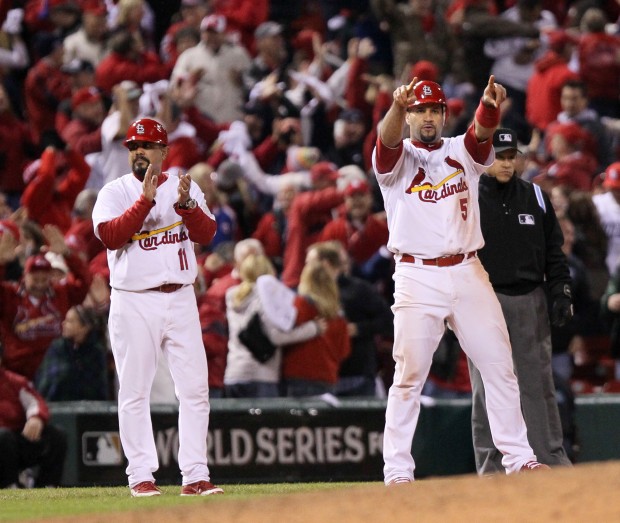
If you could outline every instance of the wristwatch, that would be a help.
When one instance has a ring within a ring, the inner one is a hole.
[[[197,203],[195,199],[191,198],[190,198],[183,204],[179,204],[177,208],[185,210],[194,209],[197,205]]]

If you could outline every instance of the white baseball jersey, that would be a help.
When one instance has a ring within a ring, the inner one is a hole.
[[[108,261],[111,287],[118,290],[139,291],[152,288],[167,283],[193,284],[197,275],[197,264],[194,252],[194,245],[182,220],[172,206],[178,201],[178,177],[169,176],[156,190],[155,204],[145,219],[142,230],[135,233],[129,243],[117,250],[108,250]],[[143,192],[142,182],[130,173],[107,184],[100,190],[93,212],[94,233],[99,237],[98,226],[121,215],[137,201]],[[190,197],[196,200],[198,204],[207,215],[214,219],[206,204],[203,193],[193,181],[190,188]]]
[[[443,143],[438,149],[428,150],[414,146],[409,139],[404,140],[402,153],[392,171],[387,173],[378,173],[376,163],[376,149],[373,153],[373,166],[384,200],[389,230],[388,249],[396,255],[407,253],[419,258],[431,258],[475,251],[485,245],[479,223],[478,186],[479,175],[494,162],[494,151],[490,154],[485,165],[476,163],[465,148],[464,135],[453,138],[443,138]]]

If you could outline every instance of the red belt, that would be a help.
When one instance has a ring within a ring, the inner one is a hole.
[[[184,284],[168,283],[167,284],[163,284],[157,287],[154,287],[146,290],[151,291],[157,291],[165,293],[170,293],[174,292],[178,290],[182,287],[184,286]]]
[[[432,259],[419,259],[423,265],[443,267],[450,267],[459,264],[465,260],[476,256],[476,252],[475,251],[464,254],[459,254],[444,256]],[[415,263],[415,258],[411,255],[407,254],[403,254],[401,258],[401,262]]]

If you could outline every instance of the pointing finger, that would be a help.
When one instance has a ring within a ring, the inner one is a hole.
[[[494,75],[490,75],[489,81],[488,83],[489,87],[494,88],[495,86],[495,82]]]
[[[418,81],[417,77],[414,77],[408,86],[407,85],[406,91],[408,95],[412,92],[414,86],[417,82]]]

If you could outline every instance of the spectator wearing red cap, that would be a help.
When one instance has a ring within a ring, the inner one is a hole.
[[[184,82],[196,83],[196,96],[194,104],[201,112],[210,117],[217,123],[227,122],[241,118],[240,108],[243,103],[243,95],[241,77],[250,64],[250,57],[247,51],[241,46],[228,41],[226,31],[227,25],[226,18],[220,15],[209,15],[201,21],[201,43],[184,51],[178,58],[171,75],[171,82],[174,86]]]
[[[620,160],[609,165],[605,171],[603,181],[603,186],[606,192],[594,195],[592,200],[596,207],[603,227],[608,238],[608,244],[606,260],[607,265],[610,275],[614,275],[620,266]]]
[[[6,368],[32,380],[52,340],[61,334],[61,323],[70,307],[81,303],[86,297],[91,280],[87,267],[78,255],[69,251],[59,230],[53,227],[46,227],[45,232],[49,245],[49,251],[63,256],[71,274],[60,282],[52,283],[52,266],[43,254],[32,255],[26,261],[22,282],[0,282],[0,339],[4,347],[3,363]]]
[[[319,240],[324,241],[335,240],[340,242],[344,247],[353,264],[352,273],[361,277],[366,277],[365,264],[378,254],[379,249],[387,244],[388,238],[388,228],[384,213],[372,214],[373,199],[370,186],[366,180],[352,179],[344,190],[344,205],[339,216],[330,221],[321,232]]]
[[[579,79],[579,75],[571,70],[568,63],[571,57],[576,41],[568,32],[559,30],[548,34],[548,40],[549,50],[535,62],[535,69],[527,85],[526,98],[526,119],[531,126],[544,131],[550,123],[555,120],[562,109],[560,100],[562,87],[567,81]]]
[[[283,261],[283,271],[281,277],[284,284],[292,288],[298,285],[301,272],[303,268],[307,248],[318,240],[321,232],[326,224],[331,220],[333,210],[344,202],[344,195],[336,188],[336,182],[339,176],[336,165],[330,162],[322,161],[311,167],[312,190],[300,193],[295,196],[288,214],[288,229]]]
[[[74,93],[71,100],[72,110],[72,118],[62,131],[61,136],[66,143],[68,147],[84,156],[91,153],[100,152],[102,148],[101,139],[101,125],[105,115],[105,111],[101,95],[99,91],[95,86],[83,87]]]
[[[69,75],[62,71],[64,49],[61,37],[45,34],[41,34],[36,37],[34,45],[40,58],[27,73],[24,86],[24,97],[27,119],[32,131],[33,138],[37,143],[44,132],[55,129],[56,112],[60,102],[71,97],[71,83]]]
[[[102,0],[86,0],[83,8],[80,28],[66,37],[64,41],[65,54],[64,59],[65,65],[74,60],[81,60],[89,62],[94,66],[98,65],[104,57],[106,53],[107,23],[107,10]]]
[[[597,172],[597,159],[587,147],[592,137],[577,124],[573,122],[563,124],[555,123],[548,127],[545,140],[548,153],[553,160],[534,178],[535,182],[541,184],[546,191],[550,192],[552,187],[559,185],[565,185],[573,189],[588,191],[592,190],[592,183]]]

